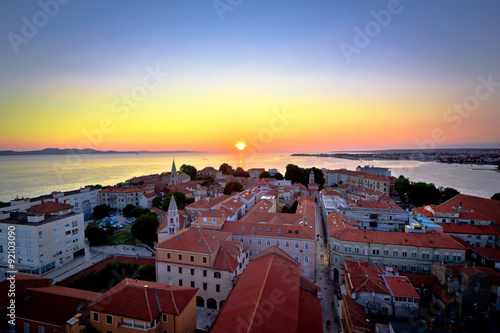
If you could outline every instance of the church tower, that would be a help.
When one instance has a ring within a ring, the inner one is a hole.
[[[309,174],[309,183],[315,183],[315,179],[313,170],[311,170]]]
[[[174,194],[173,196],[172,194],[167,213],[167,217],[168,221],[167,228],[169,234],[172,235],[178,231],[180,230],[179,215]]]
[[[178,185],[179,181],[178,180],[178,175],[176,170],[175,161],[176,160],[173,160],[172,169],[170,177],[170,185],[173,186]]]

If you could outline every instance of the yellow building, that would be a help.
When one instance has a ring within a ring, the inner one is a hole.
[[[89,305],[90,312],[90,322],[93,328],[100,332],[117,332],[130,333],[138,331],[152,333],[194,333],[196,329],[196,296],[197,288],[174,286],[168,286],[167,284],[129,279],[125,279],[107,292],[101,298]]]

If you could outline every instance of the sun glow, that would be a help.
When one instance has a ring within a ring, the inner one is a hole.
[[[239,142],[234,146],[236,146],[238,150],[244,150],[246,148],[246,144],[243,142]]]

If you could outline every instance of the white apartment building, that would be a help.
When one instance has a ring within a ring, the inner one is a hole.
[[[32,213],[0,212],[0,271],[4,272],[9,270],[8,265],[9,255],[13,249],[15,256],[15,267],[19,273],[24,273],[38,275],[43,275],[48,272],[63,266],[73,261],[75,254],[84,254],[84,222],[83,213],[76,213],[70,210],[56,215]],[[15,241],[15,247],[12,247],[9,241]]]
[[[144,194],[148,194],[154,193],[154,188],[149,186],[132,186],[130,187],[109,187],[102,190],[99,193],[100,204],[105,204],[116,210],[121,213],[126,206],[130,204],[139,207],[141,202],[141,198]]]

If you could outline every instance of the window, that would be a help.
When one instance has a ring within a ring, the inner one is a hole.
[[[179,267],[178,270],[179,274],[182,274],[182,267]]]
[[[162,321],[164,322],[168,322],[168,315],[166,314],[162,314]]]
[[[113,324],[113,317],[110,315],[106,315],[106,324]]]
[[[373,249],[372,252],[373,255],[379,255],[379,249]]]
[[[388,256],[389,250],[388,249],[384,249],[384,256]]]
[[[417,255],[416,251],[413,251],[412,254],[412,258],[416,258],[417,256]]]
[[[439,260],[439,253],[434,253],[433,259],[435,260]]]
[[[290,246],[290,245],[289,241],[286,241],[285,244],[285,248],[289,248]]]
[[[299,256],[295,256],[294,259],[297,261],[299,261]]]
[[[309,250],[309,244],[307,243],[304,244],[304,249],[307,250]]]
[[[417,269],[416,265],[412,265],[411,268],[411,272],[416,272],[417,270]]]
[[[444,255],[444,259],[445,261],[449,261],[449,254],[445,253]]]
[[[280,241],[278,240],[276,240],[276,246],[279,247],[280,245]]]
[[[393,250],[393,256],[397,257],[398,255],[398,250]]]
[[[181,261],[182,261],[183,257],[182,258],[182,254],[178,254],[178,260]]]
[[[43,326],[38,326],[38,333],[44,333],[45,331]]]
[[[205,290],[206,292],[207,288],[207,283],[203,283],[203,290]]]
[[[194,275],[195,271],[195,269],[190,269],[191,275]]]
[[[205,257],[203,257],[203,263],[207,263],[207,258]]]
[[[190,284],[192,288],[195,288],[195,282],[193,281],[192,280]]]
[[[207,277],[207,270],[203,270],[203,277]]]
[[[92,315],[93,321],[98,322],[99,320],[99,314],[97,312],[93,312]]]
[[[171,266],[169,265],[167,265],[167,272],[170,272],[171,270]]]
[[[407,252],[408,251],[404,250],[402,252],[402,257],[407,257]]]
[[[305,264],[309,263],[309,258],[310,257],[306,256],[304,258],[304,263],[307,263]]]
[[[171,254],[169,253],[167,253],[167,259],[171,259]]]
[[[240,242],[244,243],[242,242],[244,241],[243,237],[240,237]]]
[[[29,324],[27,323],[23,323],[23,325],[24,333],[30,333],[30,331]]]
[[[267,246],[270,246],[271,245],[271,241],[269,240],[267,240],[266,243]]]
[[[190,259],[190,261],[193,262],[195,261],[194,255],[193,257],[191,254]]]
[[[183,286],[183,280],[181,279],[179,279],[179,286]]]
[[[216,286],[216,292],[220,292],[220,286],[218,283]]]
[[[299,242],[295,242],[295,249],[299,249]]]
[[[355,247],[354,249],[354,253],[359,254],[359,247]]]
[[[248,239],[248,244],[251,245],[253,244],[253,239],[251,238]]]
[[[261,239],[258,239],[257,243],[258,245],[262,245],[262,243]]]
[[[221,273],[219,272],[214,272],[214,278],[220,279],[221,277]]]

